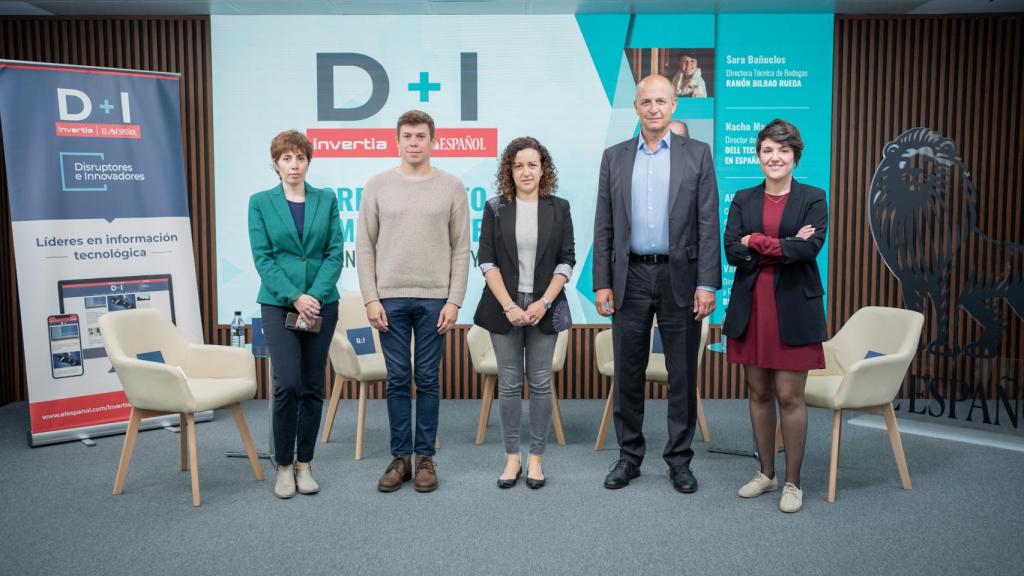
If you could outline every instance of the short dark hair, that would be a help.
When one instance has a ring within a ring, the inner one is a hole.
[[[411,110],[402,114],[398,119],[396,126],[396,133],[400,133],[401,127],[407,125],[413,126],[423,124],[428,124],[430,138],[434,140],[435,134],[435,124],[433,118],[425,112],[418,110]]]
[[[539,197],[550,197],[557,188],[558,183],[557,170],[547,149],[535,138],[527,136],[514,139],[506,146],[500,158],[496,176],[496,183],[497,193],[508,203],[515,195],[516,189],[512,175],[512,171],[516,156],[521,150],[532,149],[537,151],[540,157],[542,172],[538,187]]]
[[[287,152],[302,152],[310,161],[313,157],[313,146],[307,137],[296,130],[292,129],[281,132],[273,138],[270,149],[273,162],[276,163],[280,156]]]
[[[782,145],[790,147],[793,151],[794,155],[794,165],[798,165],[804,148],[804,143],[797,127],[791,123],[782,119],[775,118],[758,133],[756,144],[756,151],[759,155],[762,142],[766,139],[770,139]]]

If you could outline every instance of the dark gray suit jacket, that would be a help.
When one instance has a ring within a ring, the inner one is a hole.
[[[669,236],[669,264],[674,300],[680,307],[692,307],[694,291],[698,285],[721,288],[721,258],[718,192],[710,148],[706,143],[674,135],[670,137]],[[593,257],[593,289],[613,288],[616,309],[621,307],[625,293],[629,254],[631,227],[632,177],[639,138],[633,138],[605,149],[601,164],[595,220]]]

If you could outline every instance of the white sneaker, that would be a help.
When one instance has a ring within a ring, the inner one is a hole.
[[[274,491],[274,495],[279,498],[285,499],[294,497],[296,490],[294,465],[277,465],[277,470],[276,481]]]
[[[783,512],[792,513],[800,511],[802,507],[802,499],[803,495],[802,490],[792,483],[785,483],[779,505],[779,509]]]
[[[308,463],[307,464],[295,466],[295,482],[298,493],[307,495],[317,493],[320,489],[319,485],[313,478],[311,474],[311,469]]]
[[[778,482],[777,477],[771,478],[758,471],[755,476],[741,488],[738,493],[739,497],[748,498],[756,497],[766,492],[775,491],[778,487]]]

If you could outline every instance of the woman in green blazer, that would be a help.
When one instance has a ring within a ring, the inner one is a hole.
[[[248,213],[249,237],[255,265],[261,280],[257,301],[262,305],[263,329],[271,357],[275,384],[273,409],[274,455],[277,467],[276,496],[287,499],[297,492],[309,495],[320,490],[312,476],[309,464],[313,456],[322,411],[325,365],[332,337],[338,318],[339,293],[336,286],[341,270],[343,244],[338,214],[337,198],[332,192],[312,187],[304,181],[312,155],[312,145],[305,136],[293,129],[279,134],[271,142],[271,155],[281,182],[276,187],[251,195]],[[298,313],[296,328],[285,327],[288,313]],[[322,323],[319,332],[311,330],[318,320]]]

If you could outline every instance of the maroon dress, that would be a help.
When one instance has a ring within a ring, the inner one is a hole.
[[[793,346],[787,345],[781,341],[774,285],[775,269],[783,255],[778,235],[783,211],[790,195],[775,197],[766,194],[764,200],[763,220],[764,233],[752,233],[747,247],[760,255],[759,263],[761,267],[753,291],[749,321],[742,337],[729,339],[726,348],[728,361],[732,363],[757,366],[762,368],[797,371],[825,368],[823,349],[821,343]]]

